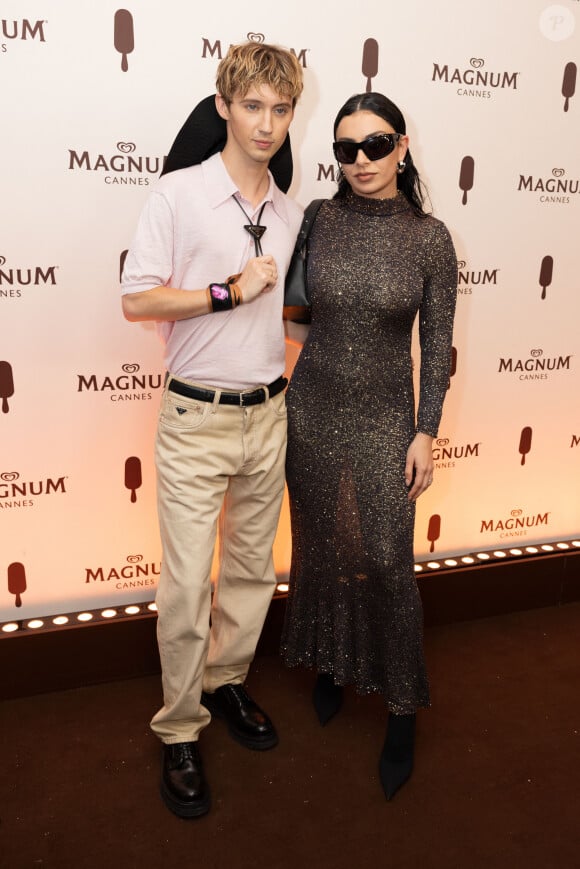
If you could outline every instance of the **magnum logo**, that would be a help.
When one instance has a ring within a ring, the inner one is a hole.
[[[33,505],[32,496],[36,497],[52,495],[57,493],[66,494],[65,476],[55,479],[49,478],[33,481],[21,481],[19,472],[13,471],[0,473],[0,509],[9,509],[14,507],[29,506]]]
[[[542,289],[541,298],[543,301],[546,297],[546,289],[552,283],[553,265],[553,258],[548,255],[543,257],[541,264],[539,278],[539,283]]]
[[[25,569],[23,564],[19,562],[14,562],[8,565],[7,573],[8,587],[9,593],[15,595],[15,607],[22,607],[22,595],[27,589],[27,585]]]
[[[40,266],[21,268],[6,267],[6,260],[4,256],[0,256],[0,298],[17,297],[21,297],[21,288],[25,286],[56,285],[55,265],[44,268]]]
[[[429,520],[427,534],[427,538],[430,543],[430,547],[429,551],[433,554],[435,547],[435,542],[440,538],[441,524],[441,516],[438,514],[432,514]]]
[[[463,295],[471,295],[473,287],[490,285],[497,286],[499,268],[491,269],[477,270],[469,269],[465,260],[458,260],[458,294]]]
[[[580,446],[580,435],[578,435],[572,434],[570,446],[570,448],[575,448],[579,446]]]
[[[522,467],[525,463],[526,457],[531,450],[532,438],[532,427],[527,426],[522,429],[519,444],[518,451],[521,456],[521,463]]]
[[[227,52],[229,46],[223,47],[220,39],[216,39],[212,44],[209,38],[202,37],[202,51],[201,56],[203,60],[209,57],[221,60]],[[295,55],[299,63],[305,68],[307,68],[306,53],[309,49],[301,49],[299,53],[293,48],[289,48],[290,52]],[[266,38],[264,34],[251,32],[247,34],[248,40],[263,43]]]
[[[499,72],[484,70],[485,60],[481,58],[474,58],[469,59],[469,67],[462,70],[458,67],[450,68],[448,64],[441,65],[437,63],[433,63],[432,81],[458,85],[456,92],[458,95],[485,98],[491,98],[492,90],[517,90],[519,72],[511,72],[503,71]]]
[[[9,362],[5,361],[0,361],[0,396],[2,413],[9,413],[9,406],[8,399],[12,397],[14,393],[14,386],[13,371]]]
[[[114,47],[122,55],[121,64],[121,68],[124,72],[128,71],[128,64],[127,55],[133,52],[134,48],[134,37],[133,18],[130,12],[124,9],[120,9],[116,11],[114,18]]]
[[[474,181],[474,158],[470,156],[465,156],[461,163],[459,178],[459,187],[463,192],[462,203],[463,205],[467,204],[467,193],[472,189]]]
[[[565,98],[564,105],[564,112],[567,112],[569,108],[569,100],[574,96],[576,83],[577,71],[576,63],[570,62],[566,66],[564,72],[561,92],[563,97]]]
[[[125,470],[124,485],[131,493],[130,499],[133,504],[137,501],[136,490],[141,487],[142,481],[142,473],[141,462],[139,458],[134,456],[131,456],[125,460]]]
[[[437,469],[450,468],[455,467],[455,460],[479,457],[479,449],[482,442],[477,442],[473,444],[454,445],[448,438],[437,438],[434,443],[432,449],[433,460]]]
[[[570,200],[570,196],[580,193],[580,179],[568,179],[564,177],[566,173],[564,168],[554,167],[551,173],[551,177],[544,178],[520,174],[517,188],[518,192],[529,192],[542,194],[539,197],[540,202],[568,204]]]
[[[372,79],[378,75],[378,57],[379,49],[377,41],[373,37],[365,40],[363,47],[362,64],[362,73],[366,78],[366,93],[372,92]]]
[[[41,42],[46,42],[44,28],[47,22],[44,20],[38,20],[34,22],[27,19],[15,20],[9,21],[3,18],[1,21],[1,36],[9,40],[32,40],[37,39]]]
[[[140,366],[135,363],[122,365],[122,374],[112,377],[106,376],[100,379],[95,374],[87,375],[77,374],[77,392],[109,392],[110,400],[116,402],[128,400],[151,400],[152,396],[150,390],[159,390],[163,384],[163,374],[146,374],[140,372]]]
[[[485,519],[481,521],[480,529],[480,533],[484,533],[488,532],[495,533],[499,532],[500,538],[519,537],[528,535],[527,529],[542,526],[547,526],[550,512],[525,515],[521,509],[517,508],[511,510],[508,517],[501,519]]]
[[[335,171],[335,165],[325,165],[319,162],[318,167],[318,172],[316,180],[319,181],[324,181],[328,180],[334,183],[338,182],[338,170]]]
[[[500,358],[499,362],[498,373],[519,373],[519,380],[533,380],[548,379],[548,371],[570,371],[572,354],[565,356],[544,357],[544,350],[538,348],[530,350],[530,355],[528,359]]]
[[[103,153],[92,157],[87,150],[80,152],[69,148],[69,163],[68,168],[73,171],[77,169],[94,172],[115,173],[105,175],[105,183],[125,185],[149,185],[149,178],[143,176],[152,175],[159,175],[167,157],[135,156],[136,146],[133,142],[118,141],[116,147],[118,152],[106,157]]]
[[[160,574],[160,563],[143,563],[143,555],[129,555],[126,559],[127,564],[119,568],[108,568],[101,567],[85,569],[85,583],[98,582],[109,582],[116,579],[116,589],[121,590],[156,586],[156,579]]]

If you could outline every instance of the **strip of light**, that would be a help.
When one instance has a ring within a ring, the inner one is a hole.
[[[122,619],[126,620],[138,617],[155,617],[158,608],[153,600],[134,604],[46,616],[10,621],[0,624],[0,639],[25,633],[35,633],[74,628]],[[570,540],[532,545],[521,548],[498,549],[479,551],[459,556],[442,558],[438,560],[431,558],[427,561],[414,563],[414,570],[416,574],[443,570],[454,571],[475,566],[487,566],[491,563],[511,561],[521,558],[553,556],[580,549],[580,539],[575,538]],[[280,581],[276,587],[274,598],[284,598],[288,595],[289,586],[287,581]]]
[[[158,608],[154,602],[145,602],[113,608],[109,607],[35,618],[30,618],[19,621],[14,620],[0,624],[0,638],[27,632],[44,632],[71,628],[103,622],[108,622],[140,616],[152,616],[156,614]]]

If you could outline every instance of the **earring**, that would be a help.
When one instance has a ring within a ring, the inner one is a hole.
[[[401,174],[405,171],[406,167],[406,162],[403,160],[401,160],[397,162],[397,174]]]

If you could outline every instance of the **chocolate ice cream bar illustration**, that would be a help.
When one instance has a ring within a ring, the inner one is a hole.
[[[125,466],[125,487],[131,491],[131,502],[135,503],[137,499],[136,490],[142,485],[142,478],[141,463],[138,457],[133,456],[126,459]]]
[[[128,250],[126,249],[121,252],[120,258],[119,269],[119,279],[121,282],[122,278],[123,270],[127,254],[128,254]]]
[[[462,204],[467,204],[467,192],[472,189],[474,180],[474,159],[470,156],[465,156],[462,161],[460,170],[459,183],[459,188],[463,191]]]
[[[2,399],[2,412],[5,413],[9,412],[8,398],[14,394],[14,388],[13,373],[11,365],[6,361],[0,361],[0,396]]]
[[[452,346],[451,350],[450,371],[450,375],[448,385],[449,390],[451,383],[451,378],[455,375],[457,368],[457,351],[456,347]]]
[[[16,607],[22,607],[22,602],[21,595],[26,591],[27,587],[25,571],[24,565],[19,562],[14,562],[9,564],[7,572],[8,578],[8,589],[10,593],[15,595],[15,603]]]
[[[428,526],[427,537],[431,544],[429,552],[434,552],[434,543],[438,540],[440,535],[441,517],[439,514],[433,514],[430,518]]]
[[[134,49],[134,39],[133,18],[130,12],[124,9],[120,9],[116,11],[114,18],[114,44],[115,48],[122,56],[121,68],[124,72],[128,70],[128,64],[127,55],[131,53]]]
[[[551,284],[553,269],[553,258],[547,254],[542,260],[539,278],[539,282],[542,289],[541,299],[546,299],[546,288]]]
[[[565,67],[562,85],[562,94],[565,98],[564,111],[567,112],[569,107],[569,99],[575,94],[575,88],[577,72],[576,63],[568,62]]]
[[[519,452],[522,456],[521,461],[521,465],[525,465],[525,459],[526,455],[530,452],[531,447],[532,435],[532,427],[527,426],[522,429],[520,438],[519,447]]]
[[[375,39],[370,38],[365,40],[363,48],[362,67],[362,73],[367,78],[366,89],[367,93],[372,91],[372,78],[376,77],[378,70],[378,44]]]

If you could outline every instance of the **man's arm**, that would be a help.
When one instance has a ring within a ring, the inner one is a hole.
[[[134,293],[128,293],[122,296],[122,308],[125,318],[132,322],[153,320],[158,321],[173,321],[197,317],[212,312],[206,289],[195,290],[191,291],[168,287],[161,285],[148,290]]]
[[[148,320],[163,321],[173,321],[199,317],[212,311],[207,289],[187,290],[159,285],[151,289],[134,293],[127,293],[122,296],[122,307],[125,318],[131,322]],[[249,260],[236,283],[240,291],[241,302],[246,303],[250,302],[263,292],[267,291],[275,286],[278,277],[275,260],[269,254]],[[216,282],[225,281],[225,276],[216,276]]]

